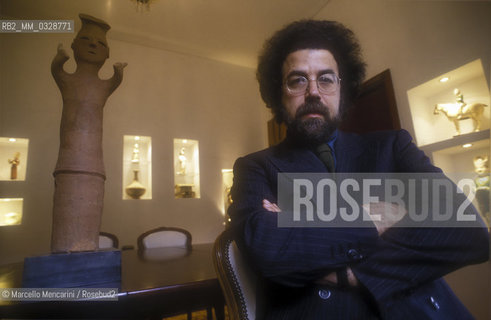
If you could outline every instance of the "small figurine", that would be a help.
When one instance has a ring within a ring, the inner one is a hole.
[[[463,95],[457,87],[454,91],[456,98],[457,103],[444,103],[435,105],[434,114],[437,115],[440,111],[444,113],[448,119],[450,121],[454,123],[456,130],[456,135],[460,135],[460,128],[459,121],[472,118],[473,122],[474,131],[480,131],[480,119],[484,111],[484,109],[487,105],[479,103],[466,104],[463,99]]]
[[[478,174],[474,180],[476,187],[476,197],[480,211],[485,220],[488,225],[488,227],[491,226],[491,217],[489,208],[490,184],[490,174],[488,156],[478,156],[474,158],[474,162],[475,172]]]
[[[132,156],[131,162],[134,163],[138,164],[140,162],[139,151],[139,145],[140,144],[136,143],[134,145]]]
[[[458,88],[455,88],[454,91],[454,95],[455,93],[457,103],[459,104],[462,109],[466,104],[463,99],[463,95]]]
[[[185,147],[181,148],[178,158],[179,162],[179,169],[177,173],[179,175],[185,175],[186,173],[187,159],[185,155]]]
[[[11,172],[10,179],[13,180],[17,179],[17,168],[20,163],[20,152],[15,152],[14,154],[14,158],[12,159],[8,159],[8,163],[11,164]]]

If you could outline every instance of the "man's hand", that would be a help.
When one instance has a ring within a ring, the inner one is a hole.
[[[263,208],[271,212],[281,212],[281,209],[274,203],[272,203],[266,199],[263,199],[262,205],[263,203]]]
[[[376,227],[379,235],[380,235],[399,221],[407,214],[407,210],[405,208],[398,205],[394,203],[382,202],[375,202],[373,203],[363,204],[362,207],[368,214],[372,220]]]
[[[338,285],[338,281],[336,272],[332,272],[322,278],[315,281],[317,284],[324,285],[336,286]],[[347,273],[348,283],[350,287],[355,287],[359,285],[359,283],[356,277],[349,266],[346,270]]]
[[[332,272],[315,282],[318,284],[335,286],[338,285],[338,281],[336,272]],[[278,213],[282,210],[276,205],[278,204],[273,203],[266,199],[263,199],[262,204],[263,204],[263,208],[271,212],[275,212]],[[358,281],[350,267],[347,267],[347,274],[348,282],[349,286],[353,286],[354,287],[359,285]]]

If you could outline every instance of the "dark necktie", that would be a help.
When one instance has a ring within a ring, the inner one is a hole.
[[[316,153],[319,158],[324,164],[329,172],[335,172],[335,167],[333,154],[331,149],[328,144],[323,143],[316,148]]]

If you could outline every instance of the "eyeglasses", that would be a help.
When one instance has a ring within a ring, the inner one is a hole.
[[[301,95],[305,93],[311,81],[316,81],[317,87],[320,93],[327,94],[329,95],[335,93],[339,87],[341,79],[337,75],[333,73],[324,73],[316,79],[309,79],[302,75],[292,75],[287,78],[284,83],[289,94],[296,96]]]

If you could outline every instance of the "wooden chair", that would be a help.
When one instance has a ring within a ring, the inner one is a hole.
[[[229,316],[231,320],[252,320],[256,318],[256,285],[257,277],[239,250],[232,236],[231,230],[226,230],[216,239],[213,252],[213,256],[215,268],[227,304]]]
[[[138,237],[137,242],[138,251],[140,258],[149,261],[162,261],[179,257],[192,249],[192,236],[187,230],[175,227],[159,227],[145,232]],[[185,249],[184,253],[176,252],[167,252],[163,255],[157,250],[160,248],[170,248]],[[206,309],[207,313],[207,320],[213,320],[212,311],[212,307]],[[187,314],[188,320],[192,320],[192,313],[190,309]]]
[[[192,240],[192,236],[187,230],[179,228],[173,227],[160,227],[145,232],[138,237],[137,242],[138,250],[143,250],[155,248],[173,247],[177,247],[184,248],[190,250],[192,246],[191,244]]]
[[[99,249],[109,249],[111,248],[118,249],[119,245],[119,241],[116,235],[110,233],[104,232],[100,232],[99,235]]]

